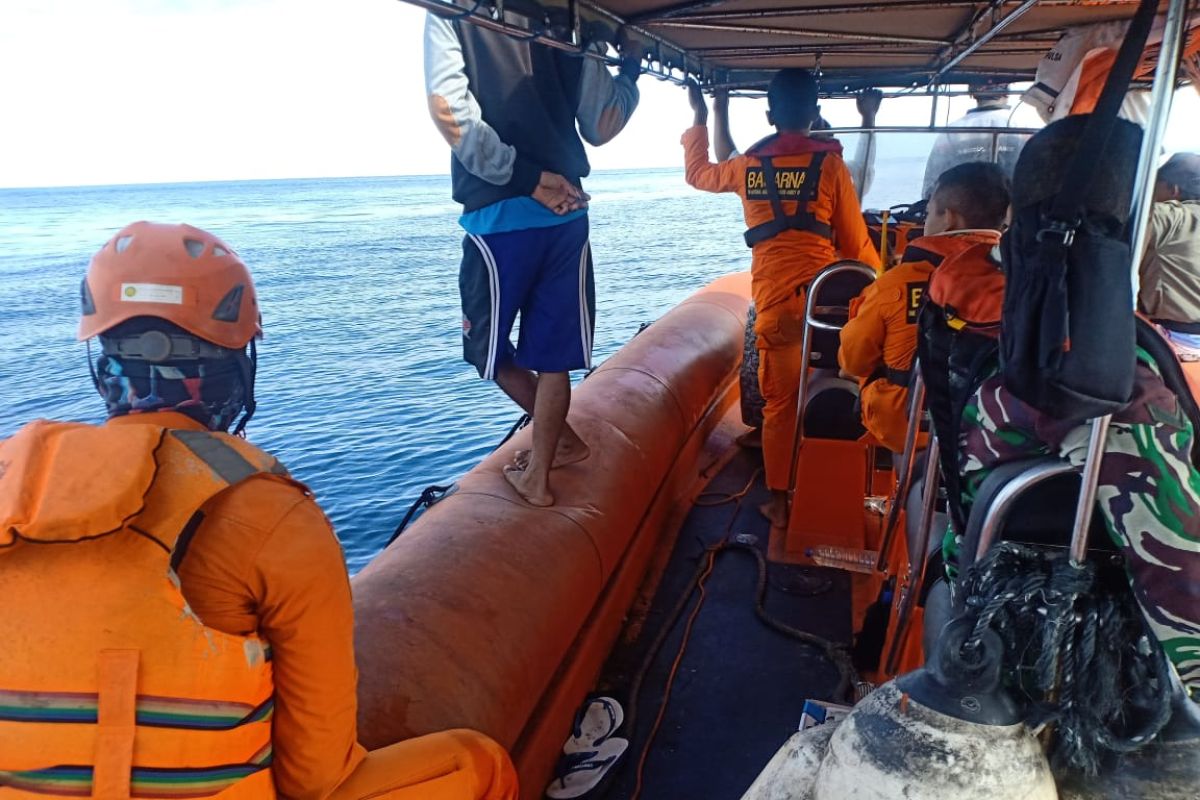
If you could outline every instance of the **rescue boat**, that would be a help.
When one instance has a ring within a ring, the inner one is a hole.
[[[858,388],[830,369],[849,300],[876,276],[862,264],[834,263],[811,285],[804,346],[811,369],[802,383],[788,526],[772,530],[754,508],[765,496],[758,456],[735,442],[753,413],[754,370],[746,365],[749,274],[732,274],[704,287],[635,337],[576,387],[569,421],[593,446],[590,458],[554,472],[557,505],[538,509],[518,500],[500,472],[530,440],[521,430],[455,484],[353,579],[360,686],[360,735],[368,748],[452,727],[476,728],[506,746],[518,766],[525,800],[543,797],[581,704],[596,693],[621,700],[629,750],[593,798],[699,798],[916,797],[1005,797],[1111,797],[1114,783],[1056,788],[1037,741],[1011,723],[947,725],[930,693],[956,697],[953,687],[890,681],[925,664],[925,553],[933,546],[938,508],[936,458],[920,468],[914,446],[923,415],[915,402],[905,454],[889,461],[860,429],[854,401]],[[1138,3],[1064,0],[790,0],[761,4],[748,0],[574,0],[549,6],[528,0],[404,0],[429,11],[600,59],[586,44],[625,28],[649,46],[645,70],[661,78],[755,94],[773,69],[795,66],[817,69],[830,98],[873,87],[944,98],[970,78],[1030,83],[1039,61],[1064,32],[1078,25],[1129,20]],[[1074,509],[1081,489],[1077,470],[1010,475],[1007,493],[980,514],[998,530],[1017,501]],[[1187,42],[1184,16],[1191,3],[1168,0],[1159,38],[1161,52],[1146,129],[1157,144],[1175,83],[1174,57]],[[884,247],[900,248],[908,230],[885,213],[867,212]],[[881,757],[876,736],[889,725],[917,749]],[[778,750],[803,722],[830,720]],[[831,725],[864,695],[855,724]],[[1076,521],[1069,514],[1053,522],[1067,540]],[[1181,770],[1195,776],[1194,747]],[[1184,797],[1168,787],[1153,797]],[[985,130],[993,139],[1014,130]]]

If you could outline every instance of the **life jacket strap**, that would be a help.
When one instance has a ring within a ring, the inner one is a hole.
[[[868,385],[879,380],[885,380],[894,385],[906,388],[910,385],[912,374],[911,364],[908,369],[897,369],[884,365],[876,369],[868,378],[864,386]]]
[[[233,485],[265,470],[256,467],[234,449],[206,431],[190,430],[173,430],[169,433],[188,448],[193,454],[204,462],[227,484]],[[273,460],[269,470],[270,474],[287,475],[287,471],[277,460]]]
[[[776,182],[776,171],[771,157],[761,157],[761,161],[764,177],[764,187],[774,214],[773,219],[746,230],[744,236],[747,246],[752,247],[762,242],[775,237],[789,230],[797,230],[809,232],[829,240],[833,238],[832,229],[829,224],[818,220],[809,209],[809,204],[815,199],[820,182],[821,170],[826,152],[813,153],[812,161],[804,171],[815,179],[806,181],[797,199],[797,208],[793,214],[787,214],[783,207]]]
[[[98,690],[97,734],[92,789],[92,796],[98,800],[128,800],[131,796],[131,781],[136,725],[137,682],[140,654],[138,650],[124,649],[120,650],[105,650],[99,653],[97,666]]]

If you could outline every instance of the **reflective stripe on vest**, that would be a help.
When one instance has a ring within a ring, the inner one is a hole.
[[[42,422],[31,425],[0,445],[0,570],[6,589],[0,596],[0,639],[7,647],[0,664],[0,786],[24,795],[127,797],[274,797],[270,768],[273,691],[269,650],[259,638],[229,635],[203,625],[188,608],[168,564],[185,523],[214,496],[247,479],[288,481],[277,460],[236,437],[199,431],[175,431],[153,426],[100,427]]]
[[[815,152],[808,167],[800,168],[804,178],[795,193],[797,205],[796,211],[791,214],[785,212],[776,178],[777,174],[772,157],[760,158],[763,178],[763,191],[772,207],[774,219],[748,229],[744,235],[747,246],[751,247],[790,230],[806,231],[832,241],[832,230],[829,224],[818,220],[808,207],[817,195],[825,152]],[[754,200],[747,190],[747,200]]]

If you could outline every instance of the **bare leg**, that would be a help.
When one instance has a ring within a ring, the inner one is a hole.
[[[571,387],[568,373],[543,373],[538,377],[533,418],[533,448],[527,466],[523,469],[516,467],[505,467],[505,476],[521,496],[532,505],[547,506],[554,504],[554,498],[549,489],[549,473],[560,437],[566,425],[565,421],[569,408]]]
[[[538,380],[538,376],[534,372],[520,367],[510,362],[496,368],[495,381],[500,388],[529,415],[533,417]]]
[[[786,528],[788,524],[786,509],[787,499],[787,491],[771,489],[771,499],[759,507],[760,513],[775,527]]]
[[[539,380],[537,374],[511,363],[498,368],[496,374],[496,382],[504,392],[528,414],[533,418]],[[588,447],[564,419],[557,444],[552,468],[559,467],[586,459],[590,452]],[[514,456],[514,462],[518,467],[525,468],[529,463],[531,451],[522,449]]]

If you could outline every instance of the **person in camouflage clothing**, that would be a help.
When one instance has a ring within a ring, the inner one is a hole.
[[[1192,698],[1200,702],[1200,473],[1191,460],[1194,429],[1149,353],[1139,348],[1133,395],[1128,405],[1113,416],[1099,476],[1097,504],[1110,536],[1123,555],[1132,590],[1148,624]],[[1058,420],[1024,403],[1005,389],[997,364],[967,402],[960,423],[957,454],[963,507],[969,510],[982,483],[996,467],[1015,460],[1050,455],[1081,465],[1086,457],[1092,424]],[[1055,195],[1063,179],[1063,171],[1077,147],[1082,125],[1063,122],[1047,128],[1027,143],[1014,175],[1012,197],[1015,208],[1025,208]],[[1123,224],[1129,217],[1128,204],[1140,143],[1140,132],[1112,137],[1104,156],[1110,167],[1096,176],[1085,204]],[[952,576],[960,541],[948,530],[943,549],[948,575]]]
[[[1192,697],[1200,701],[1200,476],[1190,459],[1194,433],[1173,392],[1164,383],[1155,365],[1146,353],[1140,350],[1134,393],[1131,403],[1113,416],[1099,478],[1097,503],[1110,535],[1123,554],[1132,589],[1152,633],[1158,639]],[[969,506],[986,477],[1000,464],[1030,457],[1052,455],[1081,466],[1086,456],[1091,425],[1059,421],[1034,409],[1004,389],[1000,375],[987,378],[965,408],[959,451],[964,501]],[[952,535],[947,540],[947,564],[953,564],[958,543]]]

